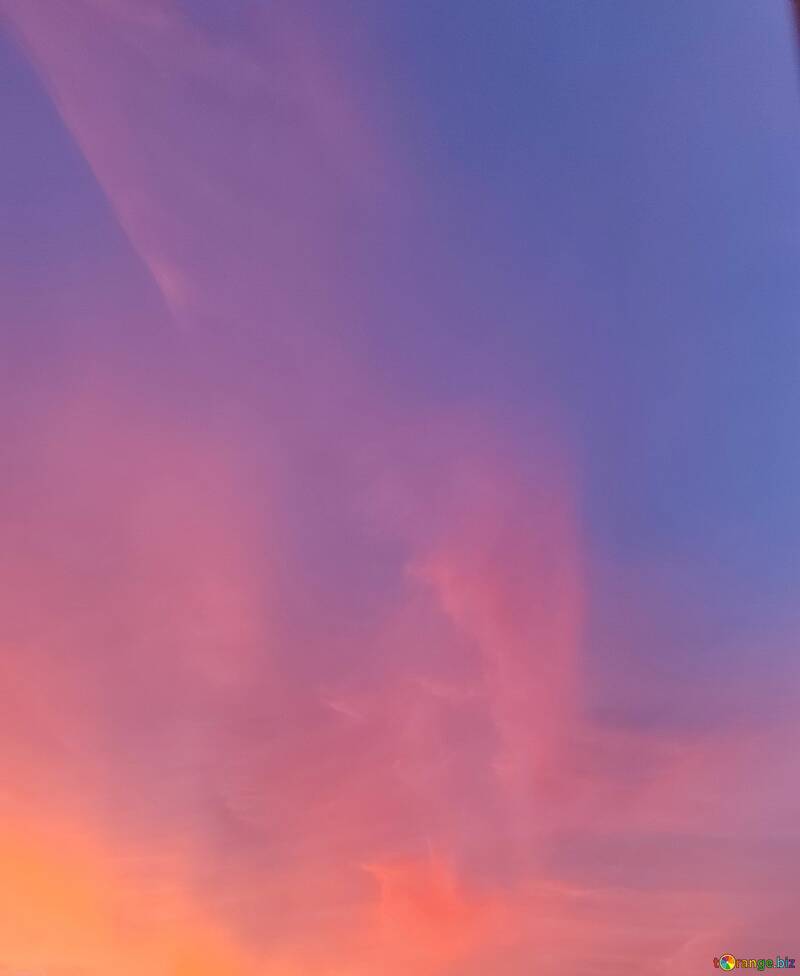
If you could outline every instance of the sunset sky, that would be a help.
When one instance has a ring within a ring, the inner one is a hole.
[[[550,976],[713,973],[713,956],[800,956],[800,89],[789,3],[767,0],[0,0],[0,976]]]

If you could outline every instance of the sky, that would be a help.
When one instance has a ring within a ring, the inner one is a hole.
[[[799,954],[800,797],[799,717],[800,374],[800,94],[789,3],[745,0],[460,0],[0,0],[0,719],[0,975],[16,976],[495,976],[700,972],[725,952],[744,958]]]

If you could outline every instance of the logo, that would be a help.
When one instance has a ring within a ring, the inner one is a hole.
[[[726,954],[721,957],[714,957],[713,962],[714,967],[726,971],[731,971],[735,969],[754,969],[759,972],[776,969],[796,969],[796,960],[787,956],[778,956],[774,958],[749,959],[736,957],[731,954]]]

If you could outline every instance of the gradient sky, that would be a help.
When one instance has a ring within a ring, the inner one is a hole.
[[[22,976],[504,976],[713,972],[712,957],[800,955],[799,569],[800,535],[800,99],[788,3],[777,0],[403,0],[0,0],[0,458],[0,975]]]

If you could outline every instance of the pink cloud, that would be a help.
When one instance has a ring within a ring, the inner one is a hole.
[[[21,415],[6,418],[13,474],[0,489],[5,546],[0,561],[5,728],[0,732],[0,767],[13,792],[0,831],[10,870],[0,886],[0,965],[43,969],[45,976],[144,973],[168,976],[363,976],[615,972],[657,957],[690,968],[733,939],[776,929],[790,916],[791,891],[764,891],[764,875],[795,855],[791,837],[797,810],[793,720],[755,722],[733,715],[727,727],[654,729],[630,720],[615,729],[592,712],[589,655],[590,580],[580,506],[580,473],[556,422],[522,444],[478,406],[445,408],[382,388],[350,326],[359,287],[330,273],[343,208],[381,192],[387,172],[402,204],[414,177],[393,170],[356,87],[314,22],[282,5],[239,43],[211,39],[169,3],[2,0],[2,6],[143,263],[186,334],[155,348],[172,358],[153,375],[83,355],[68,377],[47,375]],[[638,592],[631,594],[631,618],[652,612]],[[627,692],[634,686],[622,667],[610,676]]]

